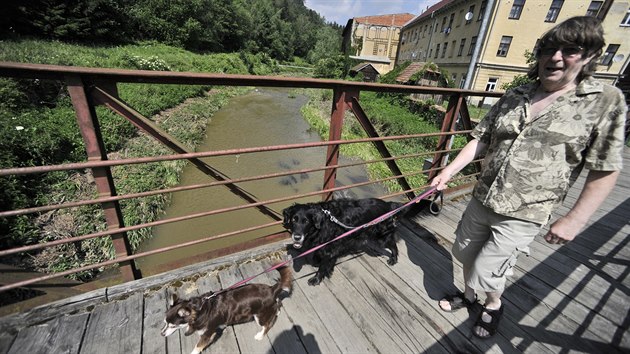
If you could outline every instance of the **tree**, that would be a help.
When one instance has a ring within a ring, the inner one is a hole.
[[[312,63],[317,63],[321,60],[336,55],[341,54],[341,41],[340,32],[329,26],[323,26],[317,31],[315,44],[308,54],[307,60]]]
[[[501,89],[507,91],[513,88],[523,85],[527,84],[533,81],[529,78],[527,74],[521,75],[516,75],[511,82],[505,83],[501,85]],[[535,63],[536,59],[534,53],[528,50],[525,50],[524,55],[526,59],[526,62],[530,67]]]

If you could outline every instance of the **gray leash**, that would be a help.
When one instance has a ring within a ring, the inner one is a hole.
[[[342,227],[348,229],[352,229],[356,227],[346,225],[338,220],[337,218],[333,216],[329,210],[323,209],[322,208],[323,213],[328,216],[331,221],[336,224]]]

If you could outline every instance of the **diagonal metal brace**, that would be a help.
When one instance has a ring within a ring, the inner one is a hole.
[[[128,120],[138,128],[154,138],[161,143],[177,153],[182,154],[191,153],[186,146],[178,142],[173,136],[162,130],[153,122],[129,106],[119,98],[114,96],[97,86],[92,86],[91,94],[96,103],[102,104]],[[209,165],[197,157],[187,159],[202,172],[211,177],[219,181],[225,181],[230,179],[227,175]],[[232,183],[224,185],[233,193],[250,203],[257,203],[256,196],[236,185]],[[282,219],[275,211],[263,205],[255,207],[266,215],[277,221]]]
[[[371,123],[360,105],[357,96],[352,97],[352,103],[350,107],[355,116],[369,137],[379,137],[379,134]],[[398,183],[404,190],[407,197],[412,200],[415,196],[405,177],[402,176],[402,173],[394,160],[386,160],[385,162],[393,174],[400,177],[397,178]],[[383,158],[391,158],[392,156],[389,152],[383,141],[374,141],[373,143]]]

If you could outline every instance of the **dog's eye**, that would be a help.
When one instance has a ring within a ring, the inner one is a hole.
[[[298,216],[294,216],[292,219],[293,222],[295,223],[299,221],[299,220]]]

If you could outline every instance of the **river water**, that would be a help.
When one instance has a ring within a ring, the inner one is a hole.
[[[299,110],[308,101],[306,96],[292,94],[290,89],[265,89],[255,90],[245,95],[234,98],[213,116],[207,127],[206,138],[196,151],[218,150],[321,141],[317,133],[312,131]],[[253,207],[239,211],[203,217],[158,226],[153,229],[153,237],[142,244],[137,252],[142,252],[228,232],[274,221]],[[233,179],[290,170],[313,168],[325,165],[326,147],[247,154],[236,156],[215,157],[204,159],[208,164]],[[238,236],[199,244],[156,255],[140,258],[137,263],[144,276],[162,272],[169,263],[176,262],[179,266],[200,261],[199,256],[211,251],[280,231],[282,227],[277,227],[245,233]],[[232,194],[224,185],[195,190],[173,193],[171,203],[166,209],[163,218],[167,219],[184,215],[246,204],[241,198]],[[321,190],[323,183],[323,171],[237,184],[252,194],[259,201],[279,198],[295,194]],[[364,167],[351,167],[337,170],[337,186],[352,184],[368,180]],[[183,171],[180,185],[187,185],[212,182],[212,178],[200,172],[192,164],[188,164]],[[355,188],[345,194],[351,197],[366,197],[386,194],[378,185],[370,185],[365,187]],[[296,200],[268,205],[281,215],[282,209],[296,202],[318,201],[322,198],[318,196],[306,199]],[[340,163],[346,163],[350,161],[340,156]]]

